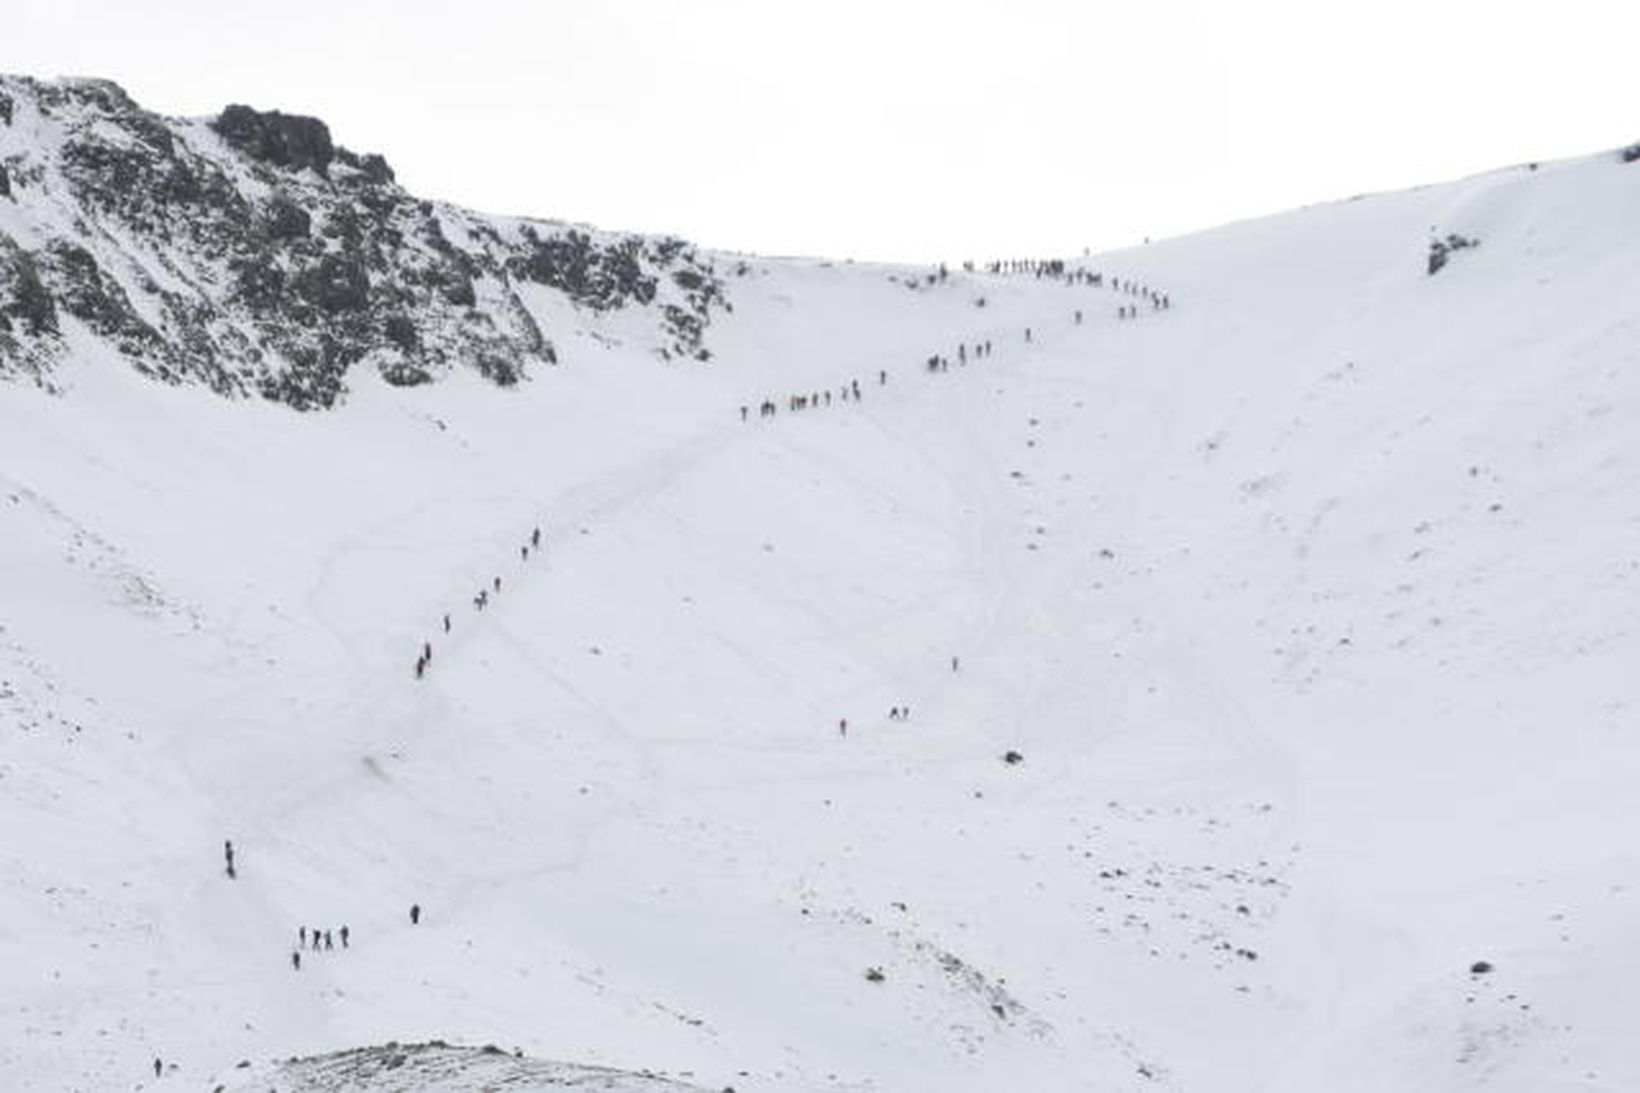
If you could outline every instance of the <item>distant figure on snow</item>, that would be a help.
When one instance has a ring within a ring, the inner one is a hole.
[[[450,615],[447,613],[443,615],[443,626],[444,632],[449,633],[451,629],[451,622]]]
[[[409,912],[412,925],[418,925],[421,914],[421,909],[419,904],[413,904]]]
[[[350,933],[349,928],[345,923],[340,927],[339,934],[344,949],[348,948],[349,944],[349,939]]]
[[[305,948],[307,944],[307,931],[305,926],[299,926],[299,947]]]
[[[235,852],[231,840],[226,840],[225,845],[226,873],[230,879],[236,878],[235,861]]]
[[[163,1068],[162,1060],[158,1057],[155,1057],[153,1064],[154,1074],[156,1079],[161,1077]]]
[[[839,719],[839,732],[841,737],[846,737],[847,729],[847,719]]]
[[[334,949],[331,930],[324,930],[324,947],[327,951]]]
[[[299,950],[291,952],[291,963],[293,970],[299,971],[301,967],[301,955]]]

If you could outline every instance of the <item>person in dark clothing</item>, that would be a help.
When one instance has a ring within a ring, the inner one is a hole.
[[[450,632],[451,628],[451,620],[449,614],[446,613],[443,617],[443,628],[446,633]]]
[[[305,948],[307,943],[307,931],[305,926],[301,926],[299,929],[299,947]]]
[[[419,904],[413,904],[410,910],[410,920],[413,925],[419,924],[419,920],[421,915],[421,909]]]
[[[226,873],[229,878],[233,880],[236,876],[235,863],[235,852],[231,840],[226,840],[225,845]]]
[[[162,1076],[163,1065],[162,1060],[158,1057],[156,1057],[153,1062],[154,1075],[156,1079]]]
[[[532,533],[532,546],[539,548],[541,537],[541,529],[537,526]]]
[[[324,947],[328,952],[334,949],[331,930],[324,930]]]
[[[345,923],[340,927],[339,934],[342,945],[345,950],[349,945],[349,939],[350,933],[349,928]]]
[[[299,950],[291,952],[291,963],[293,970],[300,970],[301,964],[301,955]]]

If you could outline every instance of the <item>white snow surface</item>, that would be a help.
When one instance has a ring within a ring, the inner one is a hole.
[[[418,389],[361,379],[341,409],[316,415],[149,383],[93,345],[57,376],[65,393],[0,386],[0,1088],[16,1091],[269,1088],[278,1060],[431,1038],[744,1091],[1160,1090],[1203,1093],[1640,1090],[1640,1043],[1631,995],[1640,975],[1640,432],[1640,168],[1604,156],[1295,212],[1084,262],[1170,293],[1174,307],[1117,320],[1131,296],[1016,276],[963,275],[911,291],[909,269],[753,259],[708,336],[713,363],[667,368],[587,318],[566,362],[507,391],[461,373]],[[289,966],[299,929],[347,923],[352,942]],[[1433,278],[1423,270],[1431,230],[1479,239]],[[786,398],[856,380],[865,397],[791,414]],[[994,355],[958,365],[955,347],[986,339]],[[481,613],[471,597],[499,575],[502,589]],[[423,640],[435,651],[424,681],[411,672]]]

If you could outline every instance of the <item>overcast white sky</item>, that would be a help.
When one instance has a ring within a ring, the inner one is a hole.
[[[1635,58],[1640,2],[1569,0],[1534,4],[1477,0],[1049,2],[1045,0],[465,0],[430,4],[421,0],[6,0],[0,12],[0,67],[17,74],[111,76],[147,107],[171,114],[213,114],[230,101],[321,116],[350,149],[383,152],[410,190],[480,208],[681,234],[707,245],[764,252],[911,259],[1078,253],[1369,190],[1405,186],[1527,160],[1580,154],[1640,139],[1640,63]]]

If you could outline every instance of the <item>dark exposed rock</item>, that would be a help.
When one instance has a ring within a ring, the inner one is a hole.
[[[16,321],[15,326],[33,337],[58,333],[57,311],[54,300],[43,284],[32,256],[0,235],[0,315]]]
[[[426,371],[415,365],[403,361],[382,365],[381,373],[386,382],[395,386],[406,387],[416,386],[431,382],[432,378]]]
[[[322,175],[326,174],[336,152],[328,128],[319,118],[284,114],[278,111],[261,112],[243,104],[230,104],[211,125],[229,144],[254,160],[295,171],[311,168]]]
[[[1427,275],[1432,276],[1446,265],[1451,254],[1457,251],[1479,246],[1479,240],[1449,233],[1444,239],[1438,238],[1431,240],[1427,263]]]
[[[360,155],[352,152],[345,148],[337,148],[335,155],[336,160],[356,170],[365,181],[377,185],[386,185],[395,181],[395,175],[385,158],[379,154],[371,153]]]
[[[326,254],[317,265],[297,274],[294,280],[294,288],[299,297],[328,313],[356,311],[363,309],[368,302],[370,287],[369,276],[362,261],[349,255]]]
[[[67,312],[83,322],[95,332],[110,338],[124,351],[152,351],[163,355],[165,340],[136,313],[123,289],[117,281],[105,275],[93,255],[83,247],[58,240],[50,246],[46,259],[57,295]]]
[[[306,238],[311,232],[311,215],[293,200],[281,195],[270,202],[265,215],[266,230],[271,240],[280,241]]]
[[[596,247],[587,234],[572,229],[561,236],[542,237],[531,226],[525,226],[521,231],[529,247],[527,254],[508,261],[509,271],[522,278],[563,291],[577,302],[597,310],[606,310],[623,305],[630,300],[642,304],[649,304],[655,297],[656,279],[646,272],[639,258],[642,242],[636,239],[624,240],[610,247]]]
[[[9,173],[3,164],[0,164],[0,196],[7,197],[11,197],[11,189]]]
[[[413,322],[405,315],[389,315],[384,323],[383,332],[387,341],[408,353],[412,353],[420,348],[420,337]]]

